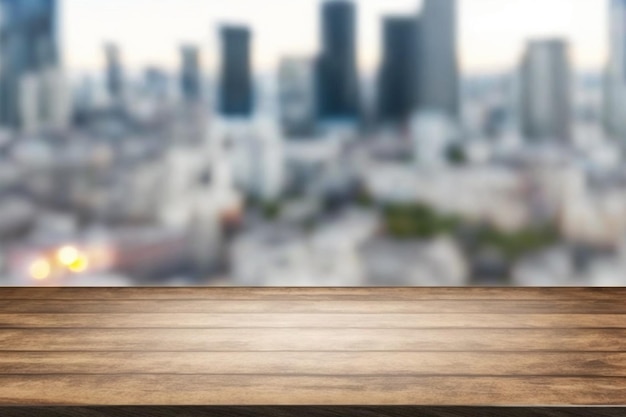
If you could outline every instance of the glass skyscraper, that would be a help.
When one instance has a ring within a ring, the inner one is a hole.
[[[322,50],[318,63],[318,95],[319,115],[325,119],[352,119],[357,117],[359,112],[359,86],[356,50],[356,11],[355,6],[351,1],[343,0],[335,0],[322,4]]]
[[[521,114],[522,130],[526,138],[530,140],[553,140],[566,141],[571,139],[572,106],[571,87],[571,73],[568,43],[561,39],[548,39],[529,42],[521,67]]]
[[[186,101],[195,102],[200,100],[202,87],[201,86],[200,54],[198,47],[190,45],[186,45],[181,48],[181,84],[182,96]]]
[[[220,87],[220,111],[222,115],[229,116],[243,117],[250,116],[253,110],[253,87],[250,44],[251,40],[251,33],[247,27],[231,26],[224,26],[222,30],[222,55]]]
[[[605,82],[605,123],[607,132],[612,136],[624,139],[626,139],[626,0],[611,0],[609,11],[609,56]]]
[[[0,123],[12,127],[19,127],[22,123],[20,113],[20,88],[25,75],[36,73],[46,68],[60,66],[60,55],[57,31],[57,0],[0,0],[0,54],[2,58],[0,62]]]
[[[391,17],[385,19],[383,30],[383,58],[379,78],[379,116],[382,121],[402,122],[407,120],[415,108],[417,91],[419,50],[418,33],[419,21],[413,16]]]
[[[118,101],[122,99],[124,90],[124,73],[120,49],[118,45],[112,43],[106,44],[104,49],[106,60],[106,85],[110,98],[114,101]]]
[[[418,88],[419,106],[422,110],[442,113],[454,119],[458,118],[460,109],[459,90],[459,69],[457,53],[457,0],[424,0],[422,15],[422,24],[419,36],[421,43],[420,72],[421,80]]]

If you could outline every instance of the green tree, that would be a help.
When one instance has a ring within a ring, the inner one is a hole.
[[[388,233],[393,237],[406,239],[413,238],[432,238],[443,234],[454,233],[461,223],[460,220],[453,216],[443,215],[439,214],[429,207],[422,204],[416,204],[414,205],[391,205],[386,207],[384,211],[384,222]]]
[[[466,164],[468,160],[465,149],[459,144],[453,144],[448,147],[446,153],[447,161],[454,165],[462,165]]]
[[[262,212],[264,217],[268,220],[276,220],[281,214],[282,210],[282,206],[281,202],[277,201],[270,202],[266,202],[262,203]]]
[[[558,231],[553,227],[548,226],[544,227],[530,227],[514,232],[502,232],[490,227],[485,228],[479,233],[478,240],[479,247],[491,247],[501,251],[508,259],[513,260],[517,259],[524,255],[544,249],[555,244],[559,241],[559,236]]]

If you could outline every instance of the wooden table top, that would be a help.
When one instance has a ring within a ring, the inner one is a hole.
[[[19,289],[0,289],[0,406],[45,405],[272,406],[323,405],[515,406],[626,405],[626,289],[217,289]]]

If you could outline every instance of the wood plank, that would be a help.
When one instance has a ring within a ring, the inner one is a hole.
[[[0,352],[0,374],[10,375],[21,374],[165,374],[188,375],[333,375],[356,376],[457,376],[461,374],[467,376],[575,376],[626,377],[626,353],[611,353],[569,352],[557,353],[539,352],[535,353],[517,352],[506,353],[494,352],[487,355],[473,352],[421,352],[398,352],[391,354],[384,352],[201,352],[45,352]]]
[[[0,405],[356,405],[499,405],[503,406],[560,405],[625,405],[626,397],[626,289],[409,289],[0,289]]]
[[[135,314],[17,314],[0,314],[0,328],[137,328],[198,328],[202,329],[215,328],[401,328],[473,328],[477,329],[500,328],[626,328],[626,314],[621,315],[603,314],[599,315],[587,314],[404,314],[262,314],[255,313],[229,314],[192,313],[166,314],[139,313]]]
[[[25,376],[0,376],[1,402],[6,405],[16,404],[43,405],[179,405],[358,405],[456,405],[531,406],[539,404],[570,405],[623,405],[626,395],[626,378],[620,378],[486,377],[390,377],[300,376],[223,376],[137,375],[116,376],[110,375],[29,375]],[[567,404],[562,403],[567,397]]]
[[[626,288],[515,288],[505,287],[481,288],[477,287],[457,288],[243,288],[231,287],[165,288],[41,288],[0,288],[0,300],[147,300],[301,300],[373,300],[389,301],[416,300],[460,300],[464,301],[479,300],[604,300],[626,299]]]
[[[9,329],[0,331],[0,351],[215,351],[430,351],[609,351],[613,352],[626,351],[626,329],[419,329],[207,329],[35,329]]]
[[[452,407],[382,406],[374,407],[352,406],[325,406],[275,407],[270,406],[258,407],[177,407],[157,406],[121,407],[0,407],[0,414],[4,417],[144,417],[270,417],[413,417],[577,417],[623,417],[626,413],[626,408],[610,407],[467,407]]]
[[[582,302],[578,300],[554,301],[547,300],[537,301],[462,301],[440,300],[397,301],[288,301],[283,300],[267,301],[257,301],[153,300],[91,300],[34,300],[21,302],[17,300],[0,301],[0,314],[43,314],[84,313],[109,314],[132,313],[153,313],[157,312],[167,314],[190,313],[201,313],[222,314],[226,313],[247,314],[259,313],[288,314],[304,313],[351,314],[410,314],[433,313],[446,314],[450,313],[503,314],[626,314],[626,302],[622,299],[594,300]]]

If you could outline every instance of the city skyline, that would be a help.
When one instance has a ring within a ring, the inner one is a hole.
[[[335,285],[339,286],[530,285],[624,285],[626,266],[626,63],[626,0],[612,0],[611,14],[596,0],[506,0],[425,0],[420,11],[417,0],[263,0],[232,0],[226,5],[204,0],[98,0],[40,0],[2,0],[2,107],[8,117],[0,121],[0,259],[0,281],[9,285],[86,285],[90,280],[127,285]],[[474,77],[480,67],[490,69],[492,75]],[[80,67],[92,70],[81,78]]]
[[[275,72],[281,58],[288,55],[303,56],[315,55],[320,49],[319,7],[323,0],[309,0],[294,2],[290,0],[268,0],[262,3],[245,0],[234,0],[218,5],[201,0],[111,0],[104,3],[98,0],[64,0],[61,4],[61,31],[66,67],[71,73],[94,72],[103,67],[102,45],[109,41],[119,43],[128,71],[137,72],[149,65],[156,65],[173,70],[179,67],[178,50],[182,44],[198,44],[203,54],[203,68],[209,73],[216,74],[219,60],[219,24],[235,23],[248,25],[254,34],[252,51],[255,72]],[[608,47],[607,39],[608,5],[607,0],[545,0],[541,2],[485,0],[459,0],[459,59],[464,73],[484,73],[510,70],[518,64],[527,39],[549,37],[563,37],[572,44],[572,61],[579,70],[601,70],[605,66]],[[367,75],[375,74],[380,65],[383,18],[390,15],[417,14],[421,6],[421,0],[354,0],[358,10],[358,53],[360,70]],[[279,19],[275,10],[290,18]],[[138,32],[136,22],[140,18],[142,30]]]

